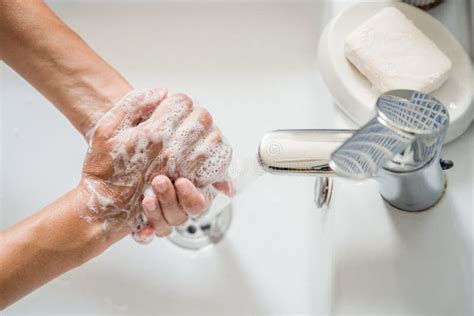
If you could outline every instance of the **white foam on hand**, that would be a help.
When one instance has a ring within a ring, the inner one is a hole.
[[[173,181],[181,177],[188,179],[203,192],[208,192],[208,187],[214,183],[226,179],[232,153],[231,147],[223,138],[219,130],[213,125],[211,115],[204,109],[193,105],[192,100],[181,93],[168,97],[165,89],[131,91],[113,108],[100,119],[91,134],[88,151],[85,159],[81,184],[84,189],[82,199],[86,199],[87,211],[80,216],[88,221],[102,221],[105,231],[127,227],[136,232],[143,228],[147,221],[141,206],[141,202],[154,177],[158,175],[165,175]],[[146,243],[150,241],[146,238],[135,238],[138,242]]]

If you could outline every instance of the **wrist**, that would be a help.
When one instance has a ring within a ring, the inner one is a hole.
[[[80,183],[74,190],[70,192],[71,196],[72,212],[71,216],[74,217],[69,221],[73,225],[72,229],[77,237],[78,248],[82,250],[77,253],[81,256],[76,260],[80,265],[99,255],[109,247],[130,233],[130,229],[126,227],[112,230],[107,230],[102,221],[96,220],[87,220],[87,217],[90,211],[91,211],[88,206],[88,192]]]
[[[132,87],[124,80],[116,80],[116,82],[112,84],[103,85],[103,87],[100,82],[95,82],[96,87],[88,87],[85,93],[76,99],[75,104],[71,107],[76,109],[77,116],[79,117],[70,119],[73,124],[86,139],[89,139],[90,133],[102,116],[110,110],[124,96],[132,90]]]

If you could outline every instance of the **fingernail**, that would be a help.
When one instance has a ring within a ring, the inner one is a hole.
[[[165,177],[160,176],[154,181],[155,187],[155,189],[160,193],[164,193],[167,189],[167,182]]]

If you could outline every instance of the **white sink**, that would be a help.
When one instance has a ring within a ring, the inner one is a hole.
[[[149,246],[140,246],[128,238],[115,245],[100,257],[46,285],[4,311],[4,315],[31,313],[46,314],[112,314],[273,314],[277,313],[334,314],[362,313],[465,314],[472,312],[472,269],[473,151],[473,127],[462,138],[446,147],[445,158],[454,160],[457,166],[449,172],[448,194],[435,209],[419,214],[408,214],[388,208],[381,200],[374,183],[337,180],[331,208],[324,212],[316,209],[313,202],[314,179],[310,177],[264,176],[234,202],[234,218],[228,234],[216,247],[197,252],[178,249],[166,240],[156,240]],[[268,131],[281,128],[354,128],[335,107],[317,69],[317,48],[320,31],[341,6],[323,1],[259,2],[207,1],[177,2],[85,1],[50,2],[54,10],[95,49],[138,88],[164,84],[172,91],[186,92],[209,109],[234,148],[236,157],[242,159],[255,155],[261,137]],[[60,196],[77,183],[86,147],[81,137],[47,101],[10,69],[3,65],[1,96],[2,203],[1,228],[6,228]]]

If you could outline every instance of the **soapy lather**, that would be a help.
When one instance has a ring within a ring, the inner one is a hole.
[[[145,242],[136,233],[147,224],[147,218],[142,208],[141,202],[149,189],[154,178],[159,175],[164,175],[173,181],[179,178],[186,178],[202,191],[207,192],[210,185],[219,181],[225,181],[232,153],[231,148],[214,125],[208,112],[203,108],[194,105],[190,98],[180,93],[169,97],[165,89],[152,89],[141,91],[133,91],[126,96],[100,120],[91,135],[90,146],[84,163],[82,183],[85,188],[81,198],[87,199],[88,212],[80,215],[87,221],[102,221],[105,231],[126,227],[131,228],[137,241]]]

